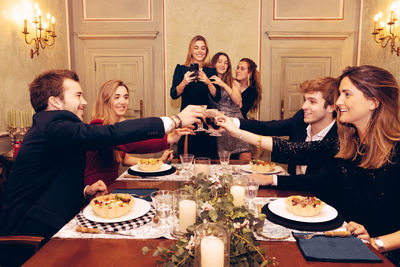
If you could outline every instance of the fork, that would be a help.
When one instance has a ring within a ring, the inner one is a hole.
[[[302,235],[304,234],[301,234],[292,232],[292,235],[300,239],[310,239],[316,235],[321,235],[333,237],[336,236],[340,237],[344,237],[351,236],[351,233],[348,231],[329,231],[321,233],[319,232],[318,232]]]

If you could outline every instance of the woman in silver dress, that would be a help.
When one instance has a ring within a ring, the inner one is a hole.
[[[218,75],[211,76],[212,83],[219,85],[221,89],[221,99],[217,102],[211,100],[212,106],[223,112],[226,116],[239,118],[243,118],[240,108],[242,107],[242,100],[240,90],[240,84],[232,78],[232,73],[231,62],[228,55],[222,52],[218,52],[213,56],[211,61],[212,67],[215,67]],[[251,152],[252,148],[249,144],[231,137],[227,132],[223,132],[221,137],[217,137],[218,152],[223,151],[228,151],[232,153],[232,158],[237,158],[241,160],[251,160]]]

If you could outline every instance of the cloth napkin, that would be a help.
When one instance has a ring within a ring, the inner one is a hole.
[[[349,237],[330,237],[317,235],[310,239],[303,239],[295,237],[298,245],[303,255],[307,261],[341,262],[382,262],[382,260],[376,255],[359,239],[353,236]],[[305,233],[295,233],[300,235]]]

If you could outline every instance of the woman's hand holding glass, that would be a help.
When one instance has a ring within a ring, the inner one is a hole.
[[[216,118],[216,124],[218,125],[225,130],[231,135],[238,132],[240,129],[236,126],[231,117],[228,117],[224,115],[218,115]]]

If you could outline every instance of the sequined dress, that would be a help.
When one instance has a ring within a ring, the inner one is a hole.
[[[246,152],[250,152],[252,149],[251,145],[235,138],[230,136],[228,132],[223,132],[221,137],[217,137],[217,141],[218,151],[229,151],[233,154],[236,154]],[[243,116],[239,107],[239,106],[234,103],[231,98],[225,90],[221,88],[221,98],[218,102],[210,101],[213,108],[217,108],[218,110],[223,112],[226,116],[238,118],[243,120]]]

